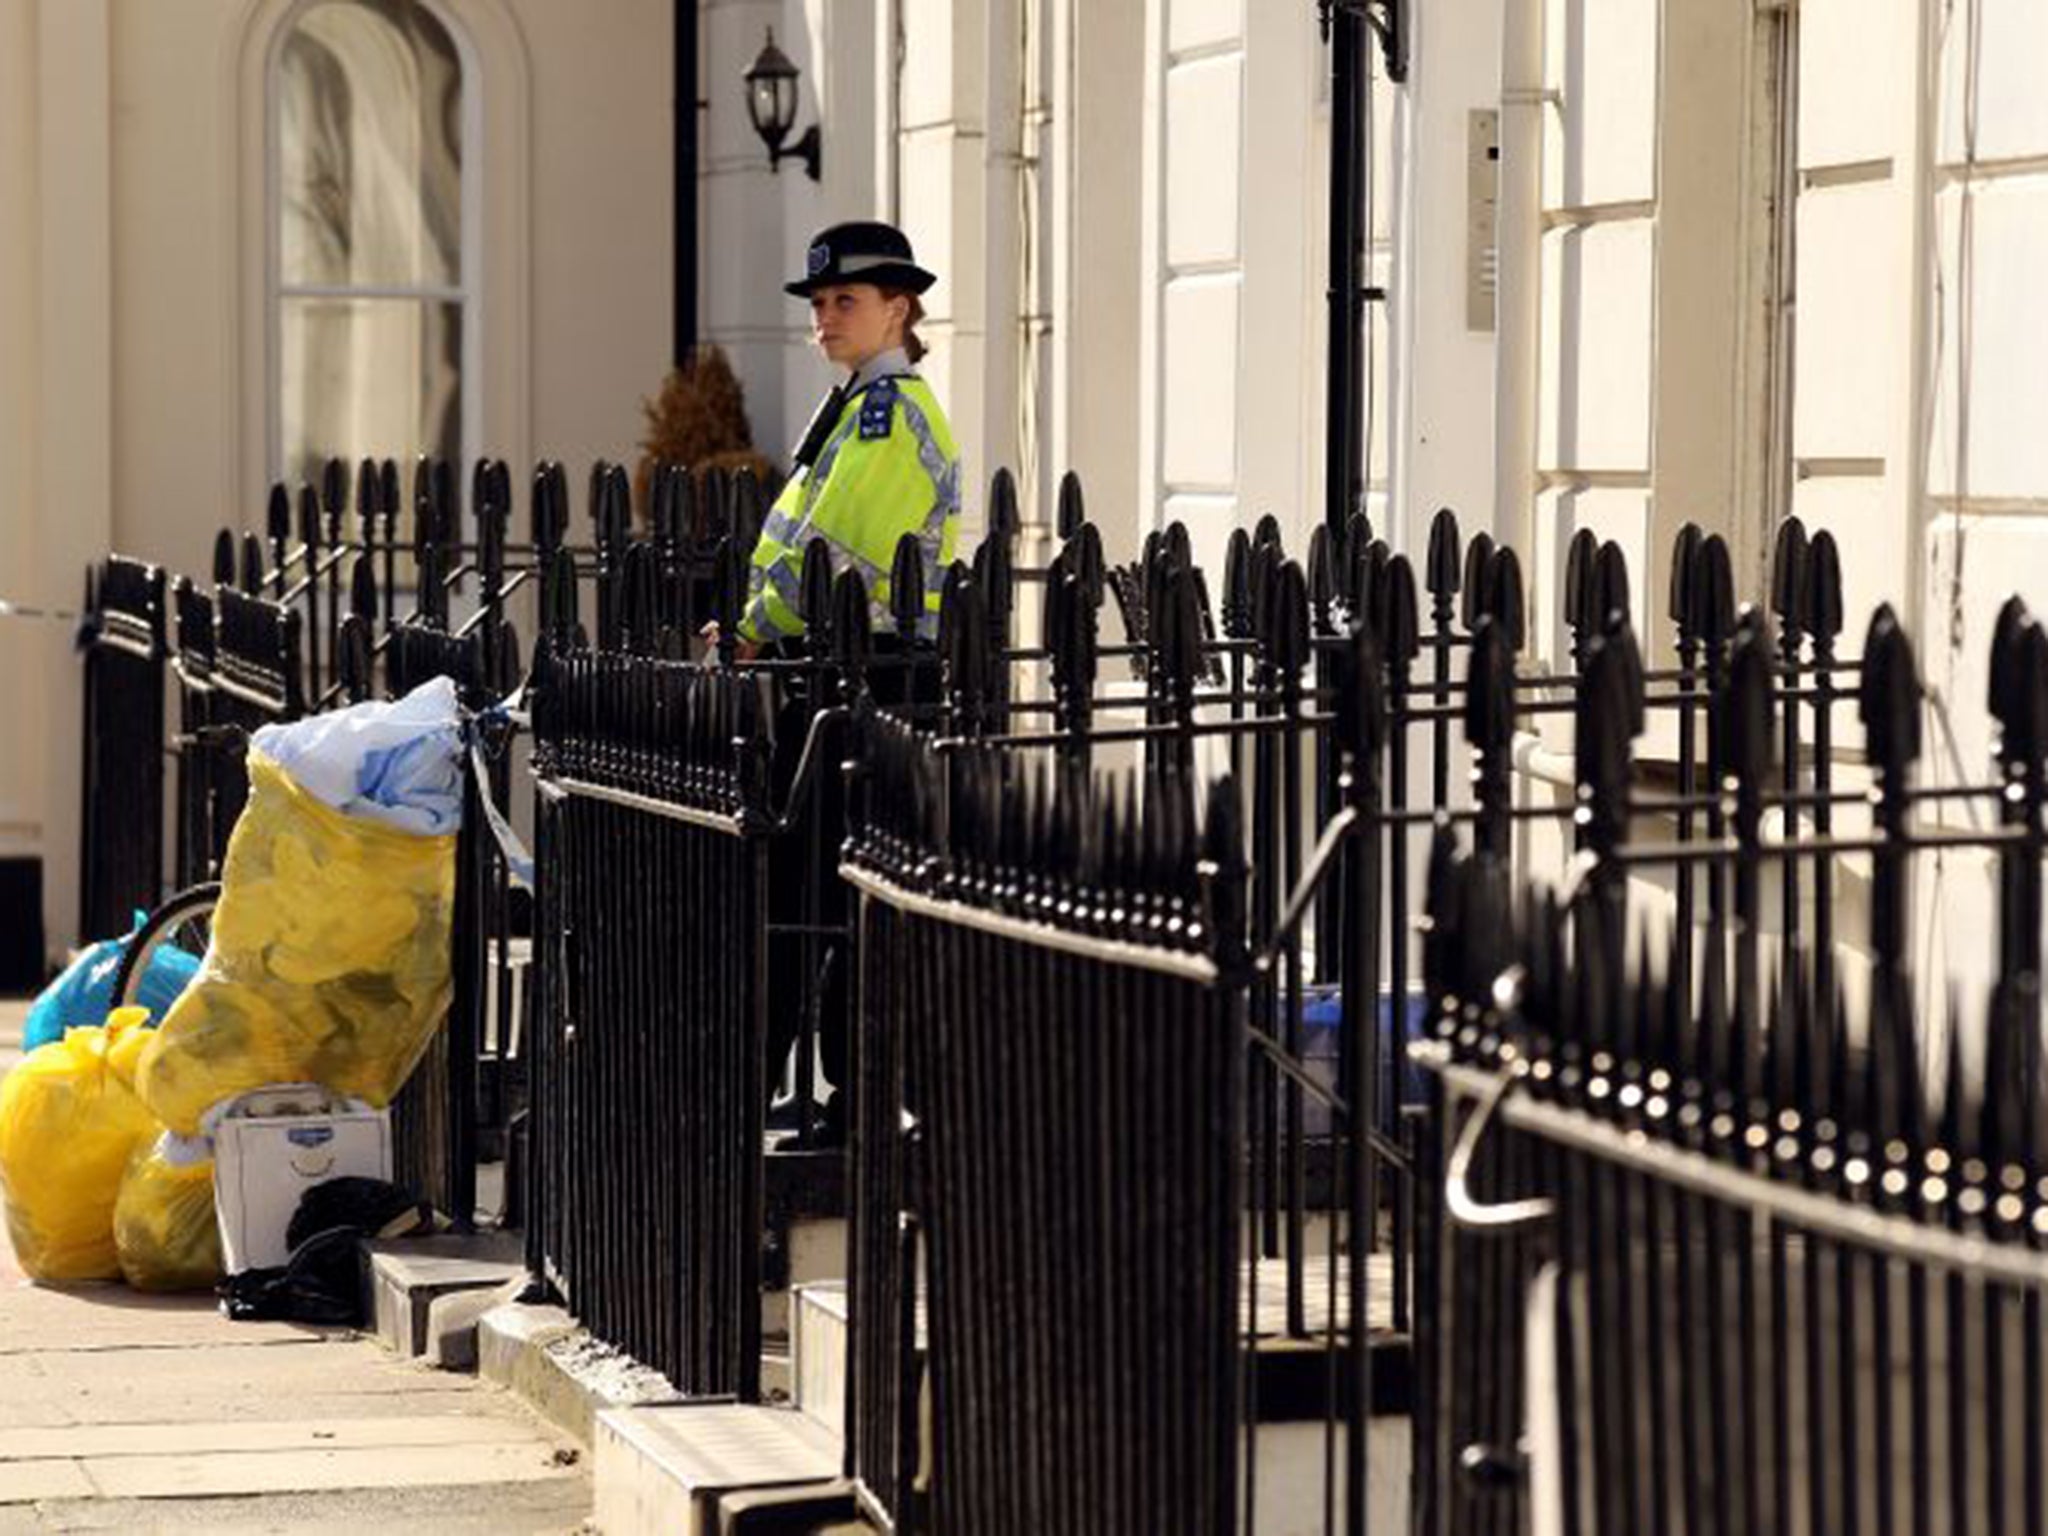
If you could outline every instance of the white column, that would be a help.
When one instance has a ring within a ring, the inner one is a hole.
[[[1311,529],[1321,522],[1327,365],[1323,324],[1326,268],[1327,132],[1320,134],[1312,105],[1327,76],[1328,64],[1312,5],[1251,5],[1245,18],[1241,144],[1242,227],[1240,297],[1243,350],[1239,358],[1237,520],[1248,524],[1269,511],[1281,520],[1290,550],[1303,552]],[[1220,546],[1208,546],[1212,584],[1220,578]]]
[[[1491,516],[1493,537],[1526,549],[1537,493],[1537,426],[1541,381],[1539,358],[1542,308],[1541,248],[1546,95],[1542,0],[1504,0],[1499,100],[1500,152],[1497,211],[1496,372],[1494,388],[1495,484]]]
[[[1049,462],[1055,476],[1071,468],[1080,474],[1097,511],[1108,559],[1133,559],[1140,539],[1140,317],[1151,290],[1140,283],[1146,57],[1144,8],[1062,0],[1055,8],[1052,215]],[[1037,514],[1049,520],[1054,486],[1044,486]]]
[[[76,608],[88,564],[104,553],[111,539],[112,363],[110,192],[110,38],[107,0],[8,0],[0,6],[0,234],[0,478],[12,510],[4,523],[7,597]],[[43,864],[45,930],[54,952],[73,939],[78,891],[80,668],[64,625],[0,621],[0,698],[16,747],[0,777],[0,851],[40,854]]]
[[[817,195],[795,161],[786,161],[775,175],[748,115],[742,75],[758,54],[771,25],[782,48],[804,73],[796,132],[816,121],[818,81],[802,5],[776,0],[703,0],[700,91],[706,103],[700,146],[702,296],[701,335],[726,350],[746,387],[747,408],[758,445],[772,458],[783,459],[807,416],[808,381],[791,376],[803,366],[801,316],[780,288],[810,229],[792,230],[791,199],[809,198],[815,208]],[[823,135],[828,175],[838,144],[828,124]]]
[[[939,395],[960,442],[968,490],[983,485],[992,467],[985,389],[988,300],[987,224],[985,219],[988,10],[985,0],[901,0],[904,50],[898,142],[899,222],[913,242],[922,263],[936,272],[939,280],[924,301],[929,317],[924,333],[932,351],[921,367]]]

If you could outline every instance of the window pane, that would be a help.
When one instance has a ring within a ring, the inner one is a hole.
[[[461,70],[454,44],[446,29],[414,0],[322,0],[304,12],[283,45],[278,83],[281,279],[287,285],[358,286],[454,286],[461,280]]]
[[[282,302],[281,405],[282,467],[287,484],[318,483],[318,467],[332,456],[354,464],[364,457],[408,460],[422,452],[460,462],[460,410],[461,306],[454,303],[401,299],[287,299]]]

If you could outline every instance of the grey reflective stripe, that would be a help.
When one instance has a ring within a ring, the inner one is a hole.
[[[784,560],[777,560],[765,567],[765,582],[794,610],[801,614],[801,573]]]
[[[777,545],[792,546],[800,526],[799,521],[789,513],[781,510],[772,510],[764,520],[760,537]]]
[[[908,392],[901,392],[898,397],[905,420],[917,442],[920,464],[932,481],[939,505],[933,510],[941,512],[948,507],[957,510],[959,502],[959,465],[957,459],[950,459],[941,446],[923,409]]]
[[[764,596],[755,599],[750,605],[745,616],[743,627],[751,632],[762,641],[780,638],[795,631],[784,631],[775,620]]]
[[[958,458],[949,458],[941,447],[923,409],[906,393],[900,396],[904,417],[917,442],[920,464],[933,483],[935,499],[918,534],[927,598],[938,591],[946,521],[959,512],[961,469]],[[936,616],[929,614],[918,628],[929,637],[936,634]]]
[[[893,634],[897,632],[894,611],[887,602],[878,600],[870,603],[870,623],[875,632]],[[925,609],[920,615],[915,627],[916,634],[925,639],[936,639],[938,625],[937,596],[928,594]]]

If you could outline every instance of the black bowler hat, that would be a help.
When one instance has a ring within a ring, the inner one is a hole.
[[[858,282],[901,289],[921,295],[937,281],[935,275],[916,264],[910,242],[900,230],[886,223],[862,221],[836,225],[818,234],[808,248],[805,277],[785,284],[785,291],[794,297],[807,298],[820,287]]]

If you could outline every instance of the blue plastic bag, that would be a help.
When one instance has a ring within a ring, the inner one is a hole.
[[[23,1047],[26,1052],[61,1039],[67,1030],[78,1026],[103,1024],[113,1005],[113,987],[120,964],[134,931],[120,938],[101,941],[85,949],[36,999],[27,1015]],[[148,1010],[152,1027],[198,974],[200,958],[166,943],[157,947],[143,975],[136,1004]]]

